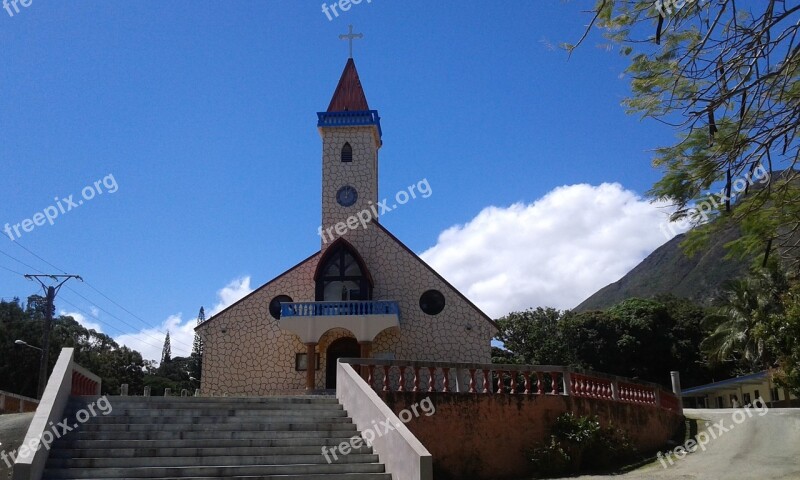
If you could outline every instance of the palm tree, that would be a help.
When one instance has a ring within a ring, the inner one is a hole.
[[[770,325],[776,315],[781,315],[783,310],[781,296],[787,289],[786,277],[777,267],[771,266],[743,279],[735,280],[729,283],[721,298],[721,304],[714,313],[705,319],[704,323],[712,332],[701,344],[701,348],[712,362],[740,361],[751,371],[758,371],[773,366],[775,359],[767,344]]]

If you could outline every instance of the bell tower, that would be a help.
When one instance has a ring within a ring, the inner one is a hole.
[[[323,250],[338,238],[345,236],[373,221],[378,221],[378,152],[382,144],[380,120],[377,110],[370,110],[352,57],[348,59],[327,111],[318,113],[318,127],[322,140],[322,221],[320,234]]]

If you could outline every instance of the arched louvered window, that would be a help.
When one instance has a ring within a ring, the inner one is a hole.
[[[316,287],[316,301],[372,300],[372,284],[365,264],[356,251],[346,242],[339,239],[337,243],[328,247],[318,265],[318,269],[315,275]]]
[[[341,151],[341,161],[344,162],[352,162],[353,157],[353,153],[351,145],[349,143],[345,143]]]

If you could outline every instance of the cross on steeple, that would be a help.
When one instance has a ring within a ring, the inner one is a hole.
[[[349,58],[353,58],[353,39],[359,39],[363,38],[363,33],[353,33],[353,27],[352,23],[349,27],[349,34],[340,34],[339,39],[345,40],[349,40]]]

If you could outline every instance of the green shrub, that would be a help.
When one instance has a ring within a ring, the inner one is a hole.
[[[608,470],[621,466],[623,462],[633,455],[635,449],[625,434],[620,430],[610,426],[602,427],[597,417],[577,416],[572,413],[564,413],[557,418],[552,428],[549,438],[544,445],[533,450],[530,456],[538,475],[544,477],[579,473],[587,471]]]

